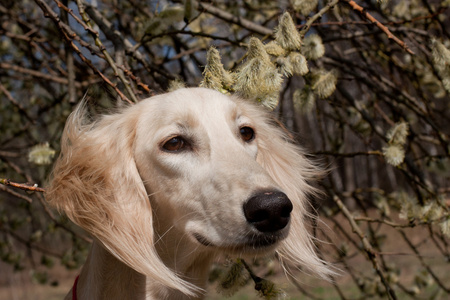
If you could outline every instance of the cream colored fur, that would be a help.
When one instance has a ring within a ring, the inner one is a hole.
[[[308,195],[314,191],[307,181],[316,177],[320,171],[304,157],[303,151],[290,140],[262,107],[208,89],[194,88],[179,90],[144,100],[115,114],[104,116],[93,122],[86,122],[85,109],[82,104],[68,119],[61,143],[61,154],[54,168],[53,179],[46,193],[47,200],[95,238],[91,251],[81,272],[77,290],[80,299],[202,299],[210,264],[217,255],[223,253],[251,257],[276,251],[282,262],[305,267],[325,278],[330,272],[329,267],[318,258],[304,223]],[[251,244],[254,228],[245,220],[242,205],[254,193],[261,190],[279,190],[285,193],[293,204],[290,225],[283,229],[278,242],[271,246],[256,247]],[[190,141],[186,150],[174,153],[161,149],[165,142],[176,136],[181,136]],[[255,139],[250,142],[243,141],[238,131],[244,125],[255,130]],[[198,235],[206,239],[209,245],[199,242]]]

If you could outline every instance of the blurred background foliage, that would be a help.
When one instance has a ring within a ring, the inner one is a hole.
[[[275,1],[253,0],[174,1],[100,0],[1,0],[0,5],[0,181],[0,286],[9,284],[6,279],[12,272],[27,272],[34,282],[56,286],[62,277],[52,272],[56,265],[75,270],[82,264],[88,249],[90,238],[45,204],[45,193],[32,191],[38,185],[45,188],[53,162],[59,151],[59,141],[66,118],[82,97],[89,97],[93,107],[103,109],[135,102],[158,93],[184,86],[206,86],[226,93],[233,92],[267,106],[313,157],[328,167],[329,173],[320,183],[324,197],[311,200],[319,220],[311,220],[311,230],[318,239],[317,246],[320,255],[343,271],[332,283],[326,283],[298,272],[289,273],[290,281],[279,286],[286,291],[273,294],[271,299],[286,297],[316,299],[447,299],[450,292],[449,140],[450,128],[450,1],[421,0],[403,1],[291,0]],[[226,268],[247,273],[245,284],[257,274],[274,282],[283,282],[283,273],[275,264],[262,260],[249,267],[240,261],[212,270],[211,278],[227,278]],[[26,190],[14,187],[11,183],[24,183]],[[216,279],[220,287],[225,281]]]

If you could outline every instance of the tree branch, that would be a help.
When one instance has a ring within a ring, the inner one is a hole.
[[[0,69],[11,70],[20,73],[29,75],[36,78],[42,79],[47,81],[51,81],[59,84],[68,85],[69,83],[69,79],[62,77],[57,77],[35,70],[29,69],[8,63],[0,62]],[[98,83],[100,79],[93,79],[91,80],[83,81],[74,83],[75,87],[79,88],[86,87],[92,84]]]
[[[301,31],[300,32],[301,37],[303,38],[309,30],[315,21],[322,17],[322,16],[336,5],[338,4],[340,0],[334,0],[330,2],[325,6],[318,12],[313,16],[307,20],[307,22],[303,25],[301,26],[303,27]]]
[[[368,258],[372,261],[373,266],[380,278],[382,282],[386,289],[387,294],[390,299],[397,299],[396,295],[394,291],[389,284],[387,280],[386,276],[381,268],[380,264],[377,257],[377,253],[374,249],[361,229],[355,221],[353,216],[344,204],[336,194],[333,199],[349,222],[352,228],[353,232],[357,234],[361,241],[364,249],[367,254]]]
[[[245,19],[222,10],[216,7],[211,4],[206,3],[198,2],[198,10],[203,10],[208,13],[218,18],[223,20],[240,26],[252,32],[257,33],[263,35],[272,35],[273,30],[252,22]]]
[[[13,182],[9,179],[6,179],[0,178],[0,183],[7,186],[11,186],[17,188],[28,191],[37,192],[45,192],[45,189],[38,187],[37,184],[31,186],[28,184],[19,183]]]
[[[16,197],[24,200],[30,203],[34,202],[33,201],[30,197],[25,196],[19,193],[7,188],[6,186],[0,185],[0,190],[10,194]]]
[[[144,55],[136,48],[138,48],[118,31],[113,29],[111,22],[102,15],[95,7],[90,4],[83,1],[83,5],[85,6],[85,11],[93,20],[99,27],[108,39],[118,48],[124,47],[126,54],[130,55],[145,67],[149,72],[153,73],[157,73],[173,81],[175,78],[171,73],[166,72],[160,67],[155,66],[146,60]]]
[[[74,59],[70,46],[67,44],[64,45],[65,50],[67,70],[68,76],[68,91],[69,103],[75,103],[77,99],[76,98],[75,78]],[[61,9],[61,18],[65,23],[69,24],[68,15],[68,11],[63,9]],[[68,0],[63,0],[66,5],[67,5]]]
[[[113,70],[116,77],[118,77],[125,87],[125,88],[133,102],[137,103],[138,101],[132,89],[128,80],[124,76],[123,72],[118,68],[116,63],[106,49],[101,40],[98,33],[93,30],[93,26],[90,19],[87,15],[84,9],[84,5],[82,1],[76,0],[81,17],[82,15],[83,20],[87,26],[90,30],[89,31],[93,37],[96,44],[104,55],[105,59]],[[60,6],[60,2],[57,0],[53,0],[56,1]]]
[[[112,83],[103,73],[98,70],[92,62],[84,56],[80,50],[75,44],[73,40],[77,35],[73,32],[71,28],[62,22],[59,17],[49,6],[49,5],[42,0],[35,0],[35,1],[43,11],[46,17],[48,17],[52,20],[62,33],[65,40],[85,63],[97,74],[109,85],[114,89],[121,99],[132,104],[133,102],[128,99],[118,88],[116,84]]]
[[[411,50],[409,48],[406,44],[406,43],[397,38],[389,29],[376,19],[363,8],[354,1],[348,0],[340,0],[346,3],[353,9],[357,11],[365,18],[382,30],[388,37],[390,39],[391,39],[399,45],[406,51],[412,55],[416,54]]]

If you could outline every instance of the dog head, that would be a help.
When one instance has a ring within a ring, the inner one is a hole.
[[[55,166],[52,182],[46,194],[48,201],[67,214],[70,219],[93,235],[115,256],[133,269],[154,279],[167,286],[189,293],[195,288],[179,278],[160,261],[154,245],[159,236],[170,230],[181,232],[193,244],[212,251],[256,254],[276,250],[283,260],[296,264],[300,263],[319,274],[328,274],[328,268],[315,254],[304,220],[307,195],[315,190],[307,182],[319,173],[318,169],[304,157],[302,149],[292,143],[285,133],[262,107],[208,89],[197,88],[181,90],[147,99],[116,114],[107,115],[92,123],[85,123],[83,104],[68,119],[62,140],[61,154]]]

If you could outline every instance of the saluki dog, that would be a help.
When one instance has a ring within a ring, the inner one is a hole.
[[[331,272],[329,266],[316,256],[311,236],[306,229],[307,198],[315,189],[308,183],[320,173],[319,169],[305,157],[303,150],[295,145],[266,109],[257,104],[215,91],[202,88],[187,88],[149,98],[111,114],[104,115],[93,121],[86,117],[86,104],[80,104],[68,119],[61,141],[61,153],[56,163],[46,197],[50,204],[66,214],[71,220],[92,235],[94,240],[88,257],[72,290],[65,299],[203,299],[210,266],[218,254],[254,257],[275,252],[282,262],[295,266],[302,266],[324,277]]]

